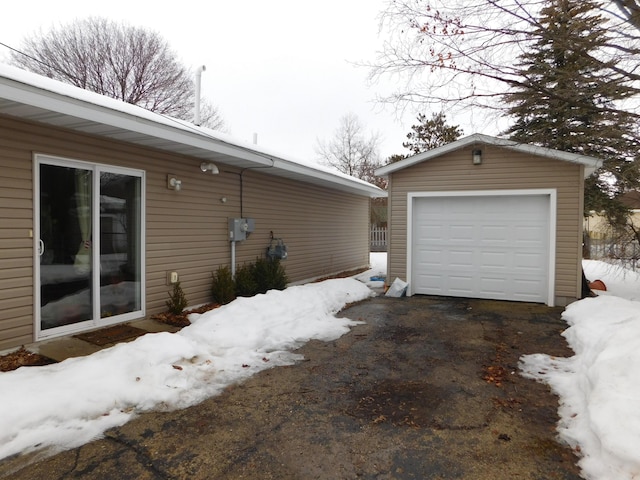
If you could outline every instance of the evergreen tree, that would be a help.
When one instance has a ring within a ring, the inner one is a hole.
[[[389,164],[397,162],[409,157],[411,155],[394,154],[390,156],[387,159],[385,164]]]
[[[603,167],[585,182],[585,210],[604,211],[612,223],[625,223],[625,208],[615,199],[622,193],[639,185],[637,128],[632,116],[617,108],[617,103],[629,97],[634,93],[621,76],[618,80],[610,75],[615,66],[599,60],[597,52],[608,44],[606,20],[598,14],[600,3],[590,0],[548,0],[541,12],[538,30],[530,33],[536,40],[531,49],[520,56],[521,73],[525,81],[503,97],[509,106],[508,112],[516,121],[506,132],[513,140],[596,157],[604,161]]]
[[[442,112],[438,113],[433,113],[431,119],[427,120],[426,115],[420,113],[417,118],[420,123],[411,127],[412,132],[407,134],[408,141],[403,143],[403,147],[407,148],[415,155],[452,142],[456,140],[462,135],[463,131],[457,126],[451,126],[446,124],[446,116]]]

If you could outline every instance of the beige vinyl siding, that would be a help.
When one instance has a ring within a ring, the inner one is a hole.
[[[0,116],[0,223],[0,350],[33,341],[33,258],[34,240],[28,236],[33,227],[33,155],[38,154],[144,170],[146,183],[146,314],[150,315],[164,310],[171,286],[167,284],[167,272],[177,271],[189,303],[193,305],[209,302],[212,273],[220,266],[231,266],[231,247],[228,235],[228,218],[240,217],[240,170],[219,163],[220,175],[203,174],[199,168],[200,160],[115,142]],[[290,281],[295,283],[366,266],[368,261],[369,198],[268,175],[265,169],[249,169],[242,172],[243,192],[243,215],[256,219],[256,228],[247,241],[236,243],[236,263],[241,264],[264,255],[269,244],[270,232],[284,240],[289,250],[289,258],[283,262]],[[178,192],[167,189],[167,176],[170,172],[182,180],[182,189]]]
[[[369,246],[369,199],[326,189],[308,184],[293,182],[274,176],[268,176],[260,170],[251,170],[243,175],[244,204],[243,209],[244,216],[259,219],[256,223],[256,228],[247,241],[238,245],[237,252],[239,261],[251,261],[266,251],[272,231],[275,238],[283,238],[288,248],[289,256],[285,263],[288,275],[293,282],[312,279],[367,265]]]
[[[556,297],[578,298],[580,293],[579,274],[580,270],[583,183],[583,167],[577,164],[540,157],[535,157],[493,146],[482,146],[484,162],[480,165],[471,165],[472,147],[444,155],[392,173],[389,191],[390,225],[390,238],[388,266],[388,277],[391,282],[396,277],[406,279],[407,212],[407,196],[408,192],[431,191],[491,190],[518,189],[557,189],[556,260]]]
[[[33,240],[28,236],[33,227],[32,198],[32,166],[29,153],[18,149],[11,132],[5,132],[0,124],[0,337],[0,350],[9,346],[20,345],[33,340],[33,247]]]

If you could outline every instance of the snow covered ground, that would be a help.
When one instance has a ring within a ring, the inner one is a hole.
[[[237,300],[228,305],[201,315],[191,315],[192,325],[175,334],[163,333],[146,335],[130,343],[121,344],[86,357],[72,359],[46,367],[24,367],[12,372],[0,373],[0,459],[16,453],[44,449],[55,451],[75,447],[101,436],[106,429],[123,424],[139,413],[150,410],[183,408],[195,404],[264,369],[296,362],[301,357],[291,352],[311,339],[332,340],[348,332],[357,322],[334,316],[345,304],[374,296],[372,288],[382,287],[382,281],[370,278],[386,275],[386,253],[375,253],[371,255],[372,269],[353,278],[330,280]],[[596,480],[640,479],[640,275],[599,262],[588,261],[583,264],[587,279],[602,279],[609,289],[596,298],[589,298],[570,305],[562,315],[569,327],[563,334],[576,354],[569,358],[551,357],[542,353],[521,357],[522,375],[547,383],[560,398],[558,436],[576,450],[584,478]]]
[[[570,304],[562,314],[569,327],[562,333],[575,355],[569,358],[552,357],[541,353],[522,357],[520,367],[523,375],[548,384],[559,397],[559,438],[571,446],[580,458],[579,463],[583,478],[597,480],[640,479],[640,275],[602,262],[584,260],[583,267],[588,281],[601,279],[608,289],[594,298],[589,298]]]
[[[382,282],[369,280],[373,276],[385,275],[387,254],[371,254],[371,270],[353,278],[339,279],[293,287],[249,298],[240,298],[227,305],[203,314],[189,316],[193,324],[174,334],[166,333],[148,334],[130,343],[123,343],[88,356],[70,359],[53,365],[41,367],[23,367],[11,372],[0,373],[0,460],[16,453],[48,449],[50,453],[76,447],[101,436],[106,429],[124,424],[138,413],[155,409],[168,410],[193,405],[264,369],[292,364],[302,358],[291,352],[311,339],[327,341],[338,338],[359,322],[335,317],[336,313],[349,303],[365,299],[375,294],[370,288],[382,287]]]

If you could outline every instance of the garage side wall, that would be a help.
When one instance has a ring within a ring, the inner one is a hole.
[[[255,218],[255,230],[247,240],[236,244],[236,264],[265,256],[271,236],[282,238],[288,247],[289,257],[283,263],[290,282],[300,282],[367,266],[369,261],[369,198],[269,175],[263,170],[245,170],[242,176],[242,203],[240,170],[220,164],[220,175],[206,175],[199,170],[200,160],[106,140],[0,116],[0,351],[33,341],[34,285],[34,239],[29,236],[34,227],[33,155],[37,153],[83,161],[139,169],[146,172],[146,315],[163,312],[170,288],[167,282],[167,273],[176,270],[190,305],[211,302],[211,274],[220,266],[231,266],[231,248],[228,232],[228,219],[242,216]],[[180,192],[167,189],[167,176],[170,172],[183,181]]]
[[[557,189],[557,199],[555,295],[557,305],[564,305],[580,297],[580,282],[582,227],[583,167],[577,164],[540,157],[535,157],[497,147],[482,146],[482,165],[472,165],[472,148],[464,149],[402,169],[391,174],[389,192],[389,210],[390,214],[389,229],[388,281],[398,277],[406,281],[407,235],[407,194],[411,192],[432,191],[543,189]]]

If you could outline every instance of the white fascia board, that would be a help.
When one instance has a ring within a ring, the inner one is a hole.
[[[387,192],[374,185],[359,179],[337,172],[326,171],[321,169],[312,167],[289,161],[274,156],[273,161],[273,167],[285,171],[298,174],[304,176],[313,178],[334,184],[338,187],[340,186],[345,187],[351,190],[356,190],[365,193],[372,198],[383,197],[387,197]]]

